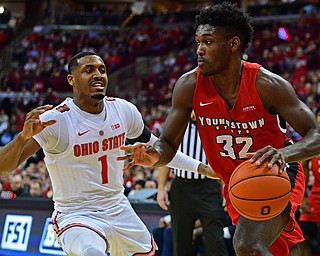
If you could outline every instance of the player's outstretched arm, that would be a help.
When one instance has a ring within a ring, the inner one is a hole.
[[[0,155],[1,159],[0,164],[0,175],[4,175],[8,174],[15,169],[24,161],[32,155],[39,150],[40,146],[32,137],[34,135],[39,133],[46,127],[55,123],[55,120],[51,120],[47,122],[40,122],[39,115],[52,108],[52,105],[44,105],[36,108],[28,113],[25,120],[24,124],[23,129],[13,140],[3,147],[0,151]]]

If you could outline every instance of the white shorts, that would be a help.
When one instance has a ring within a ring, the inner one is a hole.
[[[143,256],[155,255],[155,248],[156,246],[150,233],[145,225],[134,211],[129,201],[125,198],[118,204],[113,206],[112,208],[101,211],[80,211],[72,213],[61,213],[57,211],[53,211],[52,220],[57,237],[59,243],[67,254],[69,249],[72,245],[68,244],[78,240],[72,239],[73,236],[79,236],[79,232],[68,232],[72,236],[64,239],[68,231],[72,230],[74,227],[82,229],[80,233],[86,236],[85,233],[92,235],[94,231],[96,237],[92,240],[93,246],[99,247],[104,246],[104,250],[109,251],[112,256],[145,255]]]

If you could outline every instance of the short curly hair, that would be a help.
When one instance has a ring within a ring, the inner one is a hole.
[[[97,53],[93,52],[86,51],[78,53],[72,57],[69,61],[68,66],[68,73],[71,74],[78,65],[78,60],[83,57],[86,56],[91,55],[95,55],[100,57]]]
[[[238,8],[236,4],[232,4],[228,2],[223,2],[221,4],[203,7],[200,11],[200,14],[196,16],[196,26],[208,24],[215,27],[224,28],[228,36],[228,37],[237,36],[239,37],[242,43],[242,51],[244,52],[248,47],[249,43],[252,39],[253,35],[253,27],[251,24],[251,17],[242,10],[243,9]]]

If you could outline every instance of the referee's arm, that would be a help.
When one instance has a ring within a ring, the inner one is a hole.
[[[164,210],[168,210],[169,200],[168,194],[166,190],[166,185],[170,171],[170,168],[166,166],[161,166],[163,167],[159,167],[158,182],[158,186],[157,201],[160,207]]]

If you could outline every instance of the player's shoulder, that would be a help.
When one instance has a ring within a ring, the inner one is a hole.
[[[197,78],[197,74],[198,68],[195,68],[183,74],[179,79],[179,80],[183,80],[183,82],[190,82],[188,83],[192,82],[195,83]]]
[[[53,113],[57,114],[61,114],[68,113],[71,109],[73,107],[71,107],[73,103],[73,99],[69,98],[66,98],[65,100],[58,105],[53,108],[52,111]]]
[[[117,116],[122,118],[123,122],[130,123],[135,123],[141,116],[141,114],[138,109],[134,104],[127,100],[122,98],[114,97],[105,97],[105,103],[108,111],[117,115]]]
[[[262,102],[266,110],[270,110],[271,107],[279,106],[283,105],[288,104],[292,104],[294,101],[297,107],[298,103],[298,99],[293,87],[289,81],[267,69],[261,66],[258,71],[257,77],[255,83],[257,91]]]
[[[68,98],[62,102],[58,105],[47,111],[42,114],[41,115],[41,120],[59,119],[60,118],[65,114],[69,112],[70,110],[70,104],[71,106],[70,98]]]
[[[269,88],[272,86],[281,86],[279,87],[287,86],[291,87],[290,83],[282,77],[279,75],[261,66],[259,69],[257,77],[257,84],[259,84],[261,86],[265,86]]]
[[[178,92],[184,94],[189,92],[193,94],[193,91],[195,87],[197,79],[197,68],[195,68],[185,73],[180,77],[176,83],[174,88],[174,92]]]
[[[122,106],[127,106],[132,107],[134,106],[133,103],[132,103],[125,99],[117,97],[113,97],[107,96],[105,97],[105,101],[107,105]]]
[[[191,87],[189,86],[193,87],[195,86],[197,78],[197,68],[195,68],[191,70],[186,72],[180,76],[176,83],[175,88],[177,87],[180,88]]]

